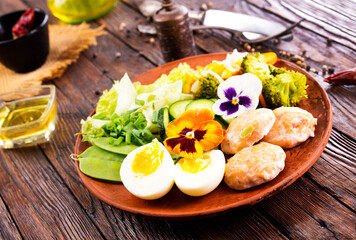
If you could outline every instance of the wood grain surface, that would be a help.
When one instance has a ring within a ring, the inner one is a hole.
[[[334,86],[323,82],[322,65],[331,66],[337,72],[355,67],[356,63],[356,1],[318,0],[307,1],[287,0],[204,1],[200,0],[175,0],[197,11],[204,2],[213,8],[244,13],[276,21],[286,26],[303,18],[301,26],[293,30],[293,40],[289,42],[272,40],[253,47],[262,51],[275,51],[283,59],[290,59],[279,52],[283,51],[304,56],[306,64],[319,73],[310,73],[322,86],[328,94],[333,110],[333,128],[330,139],[322,155],[307,173],[281,192],[259,203],[219,216],[205,219],[178,221],[157,220],[123,212],[100,201],[85,188],[76,171],[74,161],[69,157],[74,151],[75,135],[80,129],[80,121],[90,114],[103,90],[111,87],[113,80],[118,79],[126,72],[133,78],[144,72],[164,63],[156,37],[139,34],[135,29],[139,22],[146,22],[146,18],[141,16],[134,3],[128,0],[118,2],[117,6],[105,16],[90,23],[93,27],[105,24],[108,35],[98,38],[98,45],[93,46],[82,54],[76,63],[69,67],[62,77],[50,82],[57,87],[59,121],[55,134],[50,142],[39,146],[13,150],[0,150],[0,239],[356,239],[356,195],[356,128],[356,86]],[[226,52],[236,48],[243,51],[244,45],[224,32],[208,30],[198,32],[194,35],[198,53]],[[50,24],[60,23],[50,12],[45,0],[0,0],[0,14],[29,7],[40,7],[49,13]],[[126,29],[120,30],[120,23],[125,23]]]

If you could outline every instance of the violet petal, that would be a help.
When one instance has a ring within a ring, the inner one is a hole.
[[[232,100],[233,98],[237,96],[236,90],[232,87],[230,87],[225,90],[224,91],[225,96],[228,100]]]
[[[237,112],[239,109],[239,104],[232,104],[232,101],[226,101],[228,102],[223,102],[220,106],[220,110],[224,112],[225,111],[227,111],[227,115],[230,115]]]
[[[250,107],[250,106],[252,102],[251,98],[248,96],[241,96],[237,97],[239,98],[239,104],[242,105],[247,108]]]

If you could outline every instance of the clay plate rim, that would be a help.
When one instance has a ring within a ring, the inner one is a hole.
[[[317,103],[311,111],[317,111],[321,116],[315,131],[317,136],[311,138],[301,145],[286,151],[287,154],[286,167],[276,178],[268,183],[240,192],[229,189],[223,181],[218,188],[211,193],[199,198],[205,198],[201,207],[208,206],[204,204],[210,204],[214,206],[207,209],[197,209],[199,202],[194,209],[182,211],[175,209],[158,209],[155,207],[150,209],[150,204],[154,205],[164,203],[171,198],[177,199],[177,196],[185,201],[195,201],[197,198],[187,196],[182,193],[175,187],[164,197],[160,199],[151,201],[141,200],[137,206],[131,206],[126,202],[122,202],[112,199],[109,194],[100,192],[106,188],[109,190],[114,189],[123,195],[127,194],[131,195],[121,184],[107,181],[103,181],[88,177],[79,170],[79,161],[76,161],[76,169],[83,183],[92,194],[102,201],[110,205],[131,213],[135,214],[164,219],[190,219],[216,215],[221,214],[236,208],[257,203],[279,192],[291,184],[304,174],[315,163],[322,153],[330,137],[332,126],[332,114],[330,102],[325,91],[315,79],[307,72],[294,64],[284,60],[279,59],[275,65],[280,67],[282,66],[302,73],[306,75],[308,79],[308,84],[314,86],[312,90],[320,95],[320,99],[317,99]],[[171,62],[150,70],[134,78],[133,81],[141,81],[144,85],[156,80],[162,73],[169,73],[169,71],[180,63],[186,62],[193,67],[200,65],[205,65],[209,63],[213,60],[220,60],[224,59],[227,53],[214,53],[195,56]],[[298,157],[299,152],[305,152],[311,142],[318,146],[309,149],[307,158],[304,162],[288,175],[282,176],[287,167],[288,159],[295,162],[294,158]],[[80,134],[77,138],[75,146],[75,154],[79,154],[90,145],[82,142]],[[222,200],[224,196],[218,195],[220,190],[229,192],[231,200],[226,203],[220,204],[215,202]],[[234,195],[244,194],[251,195],[244,199],[234,201]],[[312,96],[301,105],[310,103]],[[323,121],[319,122],[322,117]],[[137,200],[132,196],[134,201]],[[94,110],[90,115],[96,111]]]

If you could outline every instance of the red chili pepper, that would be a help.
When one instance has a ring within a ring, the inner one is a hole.
[[[351,69],[333,74],[328,77],[324,79],[324,81],[332,84],[351,85],[356,85],[356,68]]]
[[[33,8],[31,8],[29,9],[23,13],[12,29],[12,33],[15,38],[18,37],[20,37],[26,34],[31,31],[32,26],[34,21],[34,13],[35,13]]]

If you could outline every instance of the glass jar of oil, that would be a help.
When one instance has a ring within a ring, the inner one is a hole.
[[[47,0],[48,6],[54,16],[65,22],[70,23],[78,23],[95,19],[105,14],[117,5],[117,0]]]
[[[55,87],[52,85],[44,85],[42,86],[29,88],[6,93],[0,95],[0,147],[6,148],[13,148],[17,147],[30,146],[48,141],[53,131],[54,131],[57,118],[57,113]]]

